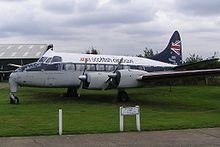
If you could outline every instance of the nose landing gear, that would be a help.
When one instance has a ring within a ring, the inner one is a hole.
[[[16,78],[16,74],[12,73],[11,74],[9,80],[10,94],[9,99],[10,97],[10,104],[18,104],[19,102],[19,98],[18,97],[14,95],[17,91],[17,86],[18,86],[15,80]]]
[[[19,98],[13,94],[10,94],[10,104],[18,104],[19,102]]]

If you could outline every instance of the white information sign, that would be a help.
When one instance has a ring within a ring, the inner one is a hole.
[[[139,108],[137,107],[124,107],[126,108],[122,108],[122,115],[135,115],[139,113]]]
[[[123,131],[124,129],[124,115],[136,115],[136,126],[138,131],[140,131],[140,110],[139,106],[134,106],[136,107],[124,107],[126,108],[120,107],[119,115],[120,113],[120,131]]]

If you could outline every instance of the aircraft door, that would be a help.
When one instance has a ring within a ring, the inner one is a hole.
[[[80,81],[78,78],[81,73],[81,71],[77,71],[76,69],[76,65],[72,63],[68,63],[64,64],[64,69],[65,73],[66,81],[65,80],[66,85],[74,87],[77,87],[79,85]]]
[[[40,72],[30,72],[30,71],[28,72],[24,71],[26,72],[21,72],[21,74],[18,74],[18,83],[20,83],[22,85],[39,86],[44,86],[44,75]]]
[[[44,71],[45,81],[45,86],[51,87],[55,87],[57,86],[57,82],[56,82],[58,77],[60,73],[59,64],[49,64],[44,66],[44,69],[43,73]]]
[[[50,87],[55,86],[56,80],[56,78],[55,77],[50,75],[49,73],[47,79],[47,81],[46,83],[48,84],[46,85]]]

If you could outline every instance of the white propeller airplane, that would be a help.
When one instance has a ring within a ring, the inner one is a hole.
[[[81,89],[98,89],[103,90],[116,88],[118,91],[117,100],[124,102],[130,100],[124,89],[134,87],[140,87],[146,85],[150,81],[192,76],[197,76],[220,75],[220,69],[195,70],[185,71],[173,71],[172,69],[180,64],[182,59],[182,47],[179,33],[175,31],[170,40],[168,45],[165,50],[150,59],[144,58],[124,56],[97,55],[87,54],[62,53],[49,50],[36,62],[22,66],[12,72],[9,79],[10,91],[10,103],[15,104],[19,103],[19,98],[15,95],[18,86],[52,87],[64,87],[68,88],[66,96],[80,96]],[[77,93],[77,89],[79,89],[79,93]]]

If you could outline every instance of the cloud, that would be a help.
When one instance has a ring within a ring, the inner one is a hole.
[[[201,16],[218,15],[220,14],[220,1],[218,0],[208,0],[210,1],[204,0],[195,0],[187,1],[179,0],[174,1],[176,2],[177,10],[179,10],[185,13],[190,14]]]
[[[61,1],[55,0],[55,3],[53,0],[49,1],[42,2],[42,8],[43,10],[48,12],[53,13],[53,16],[62,15],[66,15],[66,20],[63,21],[63,24],[72,25],[72,26],[91,25],[100,25],[119,24],[134,23],[138,23],[152,20],[154,15],[154,11],[151,8],[146,2],[142,3],[121,0],[119,1],[115,1],[117,0],[112,1],[104,0],[106,1],[98,0],[82,0],[78,1],[70,0]]]
[[[75,0],[43,0],[41,4],[42,5],[42,9],[46,9],[44,10],[49,11],[56,14],[58,13],[59,14],[68,14],[73,12],[75,8],[76,2]]]
[[[26,1],[22,1],[22,3],[10,3],[10,5],[7,3],[2,3],[0,6],[1,11],[0,16],[1,20],[0,25],[1,36],[4,37],[11,36],[11,35],[30,38],[30,36],[39,35],[47,36],[60,35],[68,34],[65,28],[61,28],[60,25],[60,21],[64,18],[59,16],[58,16],[42,11],[41,7],[41,3]]]
[[[179,30],[183,40],[184,50],[184,54],[195,53],[207,56],[215,51],[219,49],[218,41],[220,37],[220,23],[219,4],[218,0],[206,1],[193,0],[191,1],[173,0],[114,0],[38,0],[34,1],[30,0],[0,0],[0,16],[1,20],[0,25],[0,41],[3,43],[15,43],[13,42],[30,43],[54,43],[55,50],[59,51],[76,52],[82,52],[86,50],[91,46],[96,46],[102,54],[126,54],[133,55],[141,53],[145,47],[152,48],[157,51],[161,51],[166,45],[173,31]]]
[[[14,2],[19,2],[28,1],[26,0],[0,0],[0,2],[5,2],[9,3]]]
[[[130,24],[139,23],[152,20],[152,17],[148,15],[142,14],[144,13],[138,14],[130,11],[112,12],[104,11],[106,12],[97,12],[85,14],[83,14],[79,16],[75,16],[70,20],[67,21],[67,23],[74,26],[77,25],[101,25],[118,24]]]

